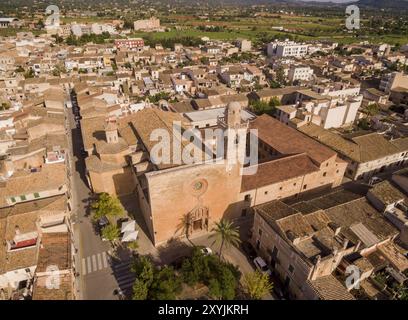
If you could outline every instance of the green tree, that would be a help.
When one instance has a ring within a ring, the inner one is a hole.
[[[380,112],[380,108],[378,104],[376,103],[368,105],[365,109],[365,112],[370,116],[374,116],[378,114]]]
[[[35,74],[33,69],[31,67],[24,75],[24,76],[26,79],[30,78],[34,78]]]
[[[152,263],[147,257],[142,256],[136,260],[133,264],[131,268],[131,271],[135,273],[137,278],[145,283],[149,288],[153,281],[154,275],[154,267]]]
[[[269,102],[269,103],[258,100],[252,100],[250,103],[250,107],[253,112],[258,115],[267,114],[273,116],[275,112],[276,109],[273,103]]]
[[[259,300],[269,293],[273,286],[270,282],[268,274],[263,274],[258,271],[253,272],[245,274],[243,280],[243,289],[246,294],[252,299]]]
[[[97,220],[105,216],[111,223],[115,223],[117,218],[124,217],[125,213],[124,209],[120,202],[117,198],[113,197],[106,193],[101,193],[98,198],[99,199],[92,204],[93,219]]]
[[[120,231],[118,227],[114,225],[111,224],[106,226],[102,229],[102,237],[107,240],[113,243],[119,239],[120,235]]]
[[[209,290],[209,295],[213,298],[217,299],[221,299],[222,297],[222,293],[221,286],[218,280],[216,279],[211,279],[208,286]]]
[[[215,227],[211,230],[216,233],[210,236],[215,238],[215,242],[220,242],[219,257],[221,258],[222,254],[222,250],[224,246],[228,247],[232,245],[237,246],[238,246],[241,241],[239,237],[239,233],[238,228],[233,225],[233,223],[227,220],[222,219],[220,222],[215,223]]]
[[[133,285],[133,292],[132,299],[135,300],[146,300],[148,296],[149,288],[146,282],[143,281],[139,279],[136,279]]]
[[[280,84],[281,86],[286,85],[286,79],[283,67],[279,67],[276,71],[276,82]]]
[[[127,243],[127,248],[128,248],[133,251],[137,251],[139,249],[139,245],[138,241],[134,240],[136,241],[134,241]]]
[[[204,268],[206,264],[205,257],[201,251],[199,247],[194,247],[191,258],[189,259],[184,259],[181,269],[183,280],[186,283],[190,286],[195,286],[198,282],[203,281]]]
[[[182,288],[181,283],[181,279],[176,275],[174,269],[171,267],[167,266],[155,273],[154,279],[151,285],[149,292],[149,298],[153,300],[175,300],[178,293],[180,293]]]

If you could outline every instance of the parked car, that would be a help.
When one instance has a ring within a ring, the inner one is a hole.
[[[256,257],[253,261],[256,267],[261,273],[265,273],[269,275],[273,274],[272,273],[265,261],[260,257]]]
[[[372,186],[384,180],[376,176],[373,176],[369,181],[369,185]]]
[[[106,226],[109,224],[109,220],[104,216],[100,218],[97,223],[98,223],[99,230],[101,230]]]
[[[257,256],[257,254],[251,243],[247,241],[243,241],[245,242],[242,242],[241,246],[243,250],[248,257],[252,262]]]
[[[207,256],[212,254],[213,253],[212,249],[208,247],[205,247],[201,249],[201,252],[205,255]]]

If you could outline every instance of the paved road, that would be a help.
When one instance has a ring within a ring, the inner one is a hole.
[[[80,129],[76,128],[74,116],[71,110],[66,110],[70,156],[71,187],[73,200],[72,217],[75,243],[78,250],[75,261],[76,269],[79,274],[78,280],[79,286],[78,299],[96,299],[100,300],[113,299],[117,299],[113,292],[118,286],[111,265],[110,253],[111,249],[108,242],[103,242],[100,237],[94,230],[89,214],[89,198],[91,193],[85,175],[85,165],[83,157],[81,156],[82,140]]]

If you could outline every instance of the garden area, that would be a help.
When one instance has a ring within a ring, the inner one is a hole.
[[[244,275],[240,282],[242,274],[237,267],[221,259],[219,256],[211,254],[207,255],[203,253],[202,248],[196,246],[190,256],[184,258],[180,264],[175,265],[155,266],[153,262],[146,256],[141,256],[135,259],[132,270],[136,275],[136,279],[133,288],[133,294],[132,299],[137,300],[165,300],[190,299],[209,300],[260,299],[270,292],[272,285],[269,280],[268,276],[257,271]]]

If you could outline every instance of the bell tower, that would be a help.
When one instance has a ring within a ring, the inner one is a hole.
[[[106,125],[105,126],[105,134],[106,142],[109,143],[118,143],[118,127],[116,121],[108,121]]]

